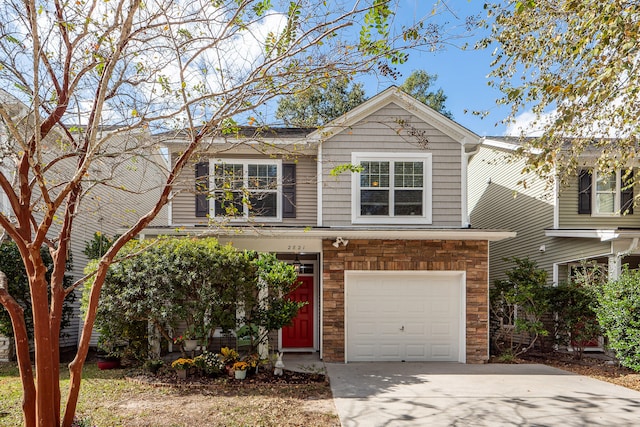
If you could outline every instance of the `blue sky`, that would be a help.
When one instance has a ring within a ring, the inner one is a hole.
[[[391,84],[400,85],[413,70],[422,69],[429,73],[439,75],[434,88],[442,88],[447,96],[446,106],[453,114],[455,121],[481,136],[492,136],[503,135],[507,127],[500,122],[509,114],[509,108],[495,104],[500,95],[499,91],[488,86],[488,76],[490,69],[492,48],[481,50],[468,49],[464,50],[451,46],[444,50],[435,52],[409,51],[409,61],[397,68],[403,75],[395,82],[387,80],[381,81],[373,77],[366,77],[358,80],[364,82],[367,95],[372,96],[385,89]],[[441,21],[445,21],[454,26],[462,26],[467,15],[483,14],[483,0],[448,0],[446,4],[455,14],[444,12],[432,18]],[[423,0],[403,0],[398,18],[410,20],[415,16],[427,15],[437,0],[431,2]],[[489,111],[489,115],[483,119],[470,113],[474,110]],[[478,32],[472,37],[464,40],[471,46],[482,35]]]

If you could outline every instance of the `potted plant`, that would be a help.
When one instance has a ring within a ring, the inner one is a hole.
[[[192,351],[196,349],[200,338],[202,334],[198,330],[195,325],[190,325],[184,332],[184,344],[185,351]]]
[[[127,343],[117,342],[106,337],[101,337],[98,341],[98,350],[97,354],[98,360],[97,365],[100,370],[113,369],[120,368],[122,356]]]
[[[157,374],[160,369],[164,366],[164,361],[161,359],[149,359],[151,360],[147,360],[144,364],[144,368],[154,374]]]
[[[251,370],[250,372],[256,373],[258,372],[258,368],[260,361],[259,355],[255,353],[246,356],[241,360],[245,361],[249,367],[247,368]]]
[[[220,357],[223,363],[227,369],[228,375],[232,375],[234,363],[239,360],[239,353],[235,350],[228,347],[221,348]]]
[[[200,337],[197,329],[194,325],[190,325],[183,333],[183,334],[173,339],[175,345],[180,345],[184,351],[192,351],[196,349],[198,345],[198,341]]]
[[[194,365],[194,360],[187,358],[180,358],[176,360],[171,363],[172,368],[176,370],[179,379],[186,379],[187,373],[190,368]]]
[[[242,380],[246,378],[247,370],[249,368],[249,364],[248,363],[243,361],[239,361],[239,362],[234,363],[232,368],[234,372],[234,375],[236,379]]]

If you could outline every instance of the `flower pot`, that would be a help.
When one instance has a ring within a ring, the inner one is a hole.
[[[185,351],[191,351],[195,350],[198,344],[198,340],[192,339],[188,339],[183,341],[183,347]]]
[[[185,369],[179,369],[176,371],[177,373],[178,378],[183,380],[186,379],[187,375],[187,370]]]
[[[235,379],[243,380],[246,378],[247,372],[246,370],[236,370],[234,376],[235,374]]]
[[[105,370],[116,369],[120,367],[120,359],[108,358],[104,358],[106,359],[99,359],[97,363],[98,368],[101,370]]]

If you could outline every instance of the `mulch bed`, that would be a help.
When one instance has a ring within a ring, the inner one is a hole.
[[[257,373],[250,373],[245,380],[238,380],[230,376],[224,376],[208,377],[195,375],[191,375],[184,379],[179,379],[174,371],[170,369],[165,369],[156,374],[148,372],[132,372],[126,376],[128,380],[141,384],[163,387],[192,388],[205,388],[225,386],[238,387],[248,387],[258,385],[295,385],[321,383],[328,381],[327,377],[321,374],[313,373],[296,372],[285,370],[282,376],[277,376],[273,375],[273,371],[262,370]]]
[[[640,374],[622,366],[598,353],[595,354],[585,353],[581,359],[576,359],[573,354],[564,352],[552,351],[548,352],[531,352],[522,356],[513,363],[536,363],[543,364],[575,373],[580,375],[587,376],[628,388],[640,391]]]

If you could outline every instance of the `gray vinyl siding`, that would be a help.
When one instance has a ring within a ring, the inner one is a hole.
[[[345,172],[336,177],[330,175],[330,171],[337,166],[351,163],[351,152],[377,152],[386,151],[393,153],[432,152],[432,223],[427,227],[460,227],[462,223],[461,200],[461,178],[462,148],[461,144],[398,106],[392,103],[374,113],[355,125],[333,136],[322,143],[322,204],[323,208],[322,217],[323,226],[352,226],[351,207],[351,173]],[[404,120],[419,132],[423,132],[428,141],[427,148],[420,147],[415,138],[407,134],[406,130],[401,130],[397,120]]]
[[[553,197],[543,181],[532,175],[522,176],[520,172],[524,164],[522,160],[511,157],[510,153],[486,147],[482,147],[469,163],[469,200],[470,220],[472,228],[501,229],[518,232],[515,238],[490,243],[490,283],[497,279],[505,278],[505,272],[513,265],[506,259],[513,257],[523,258],[527,257],[537,262],[539,266],[547,271],[551,281],[553,259],[549,252],[539,252],[540,245],[550,246],[550,239],[544,235],[545,228],[553,227]],[[526,188],[518,182],[524,179],[528,182]]]
[[[587,214],[578,214],[578,177],[570,179],[560,192],[559,199],[559,228],[574,229],[598,229],[629,228],[640,227],[640,207],[635,207],[633,214],[609,217],[595,216]],[[634,187],[634,194],[638,194],[639,189]]]
[[[71,242],[71,249],[73,257],[73,276],[77,279],[83,276],[83,272],[88,260],[83,251],[87,242],[92,240],[95,232],[99,232],[109,236],[114,236],[133,225],[142,216],[150,211],[159,199],[161,188],[164,177],[161,168],[167,168],[162,157],[157,153],[146,162],[139,158],[126,160],[116,159],[119,164],[108,167],[115,167],[110,187],[98,186],[91,188],[81,202],[79,213],[75,221]],[[69,330],[68,345],[74,345],[78,342],[83,322],[79,310],[81,294],[81,288],[77,293],[78,321],[73,330]],[[151,224],[167,224],[167,211],[165,207]],[[94,332],[90,345],[97,345],[97,336]]]
[[[315,157],[307,156],[300,156],[293,158],[282,158],[283,163],[296,163],[296,218],[283,218],[281,222],[268,222],[269,225],[278,226],[314,226],[317,221],[317,170]],[[208,218],[200,218],[195,216],[195,196],[193,190],[195,186],[195,160],[183,171],[176,186],[171,204],[172,216],[172,226],[207,225]],[[256,156],[238,155],[232,155],[232,159],[256,159]],[[216,158],[225,158],[220,155]],[[260,159],[270,158],[265,156]]]
[[[562,264],[611,253],[611,244],[597,239],[573,238],[555,238],[545,236],[545,228],[553,229],[553,194],[551,188],[544,181],[532,174],[522,175],[524,160],[511,157],[509,152],[498,150],[488,147],[482,147],[469,163],[469,209],[472,228],[504,229],[517,232],[517,237],[497,242],[490,242],[490,283],[497,279],[504,279],[506,271],[514,265],[506,259],[514,257],[531,259],[547,272],[548,284],[553,282],[553,264]],[[564,281],[566,276],[560,268],[559,281]],[[526,187],[518,183],[525,180]],[[577,192],[574,205],[577,206]],[[543,244],[545,251],[539,251]]]
[[[111,236],[117,235],[125,227],[129,227],[152,208],[159,198],[162,175],[161,169],[167,169],[159,152],[145,157],[146,161],[139,157],[124,160],[120,157],[103,157],[94,161],[90,169],[91,178],[95,178],[94,183],[98,182],[101,178],[108,181],[109,186],[85,184],[83,197],[79,203],[78,212],[74,219],[70,247],[72,262],[72,270],[70,274],[74,281],[83,277],[88,260],[83,251],[87,241],[91,240],[96,231]],[[74,310],[70,325],[61,331],[60,348],[75,347],[78,342],[83,322],[80,310],[82,287],[76,289],[76,301],[72,306]],[[48,177],[54,176],[59,182],[68,182],[76,168],[75,158],[60,162],[48,172]],[[54,239],[59,231],[59,221],[53,221],[48,238]],[[162,223],[166,224],[167,209],[163,209],[152,224]],[[117,151],[118,145],[125,141],[126,136],[122,135],[114,138],[111,142]],[[95,333],[91,344],[96,345]]]

